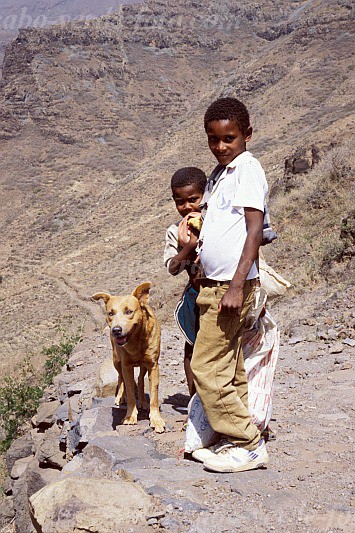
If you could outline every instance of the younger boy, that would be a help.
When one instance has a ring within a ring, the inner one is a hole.
[[[172,176],[171,183],[172,194],[178,212],[183,218],[182,222],[171,225],[166,232],[166,243],[164,253],[164,263],[170,274],[176,275],[185,270],[188,274],[189,281],[175,311],[175,318],[185,337],[184,366],[189,392],[191,396],[195,391],[190,365],[195,340],[199,324],[199,308],[195,305],[198,292],[198,287],[195,282],[198,269],[196,247],[198,237],[192,228],[188,228],[187,223],[189,217],[196,215],[200,212],[199,205],[202,200],[207,180],[204,172],[196,167],[186,167],[180,169]]]
[[[219,163],[219,168],[209,181],[204,198],[207,203],[203,210],[204,218],[199,245],[200,258],[206,277],[200,281],[200,290],[197,302],[200,308],[200,325],[193,352],[191,367],[196,388],[209,422],[213,429],[221,435],[221,440],[212,449],[206,450],[204,465],[206,469],[219,472],[234,472],[258,468],[269,461],[265,445],[256,426],[252,423],[248,408],[248,389],[241,345],[246,316],[253,300],[258,274],[256,263],[263,236],[263,220],[267,185],[264,172],[259,162],[246,149],[246,144],[251,138],[252,130],[247,109],[243,103],[233,98],[222,98],[212,103],[206,112],[204,120],[209,147]]]

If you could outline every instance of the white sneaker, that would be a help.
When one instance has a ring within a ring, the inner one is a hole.
[[[220,439],[217,443],[210,446],[206,448],[202,448],[198,449],[193,452],[192,451],[192,456],[195,460],[203,463],[206,460],[211,457],[215,456],[216,451],[219,450],[225,446],[231,446],[232,444],[228,441],[224,439]]]
[[[192,457],[197,461],[204,463],[206,460],[215,455],[213,450],[213,446],[209,448],[202,448],[198,449],[193,452],[192,453]]]
[[[216,472],[237,472],[260,468],[268,463],[269,459],[264,440],[261,438],[258,448],[252,451],[239,447],[235,446],[231,443],[224,442],[220,447],[215,446],[215,453],[211,452],[208,458],[204,460],[203,465],[205,469]]]

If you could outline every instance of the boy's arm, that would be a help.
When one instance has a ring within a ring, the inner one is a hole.
[[[168,266],[168,270],[171,275],[176,275],[183,271],[187,264],[192,264],[196,258],[196,248],[198,240],[198,236],[191,231],[190,235],[190,239],[188,243],[184,245],[184,246],[177,255],[170,259]]]
[[[245,281],[254,261],[258,258],[258,251],[262,241],[263,227],[263,212],[257,209],[245,207],[244,210],[247,229],[247,235],[240,260],[235,273],[228,289],[219,303],[218,312],[222,311],[229,314],[240,315],[242,310],[243,302],[243,289]]]

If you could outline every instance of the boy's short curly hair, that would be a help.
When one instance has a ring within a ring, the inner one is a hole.
[[[216,120],[235,120],[243,134],[246,134],[247,130],[250,126],[250,120],[249,113],[245,105],[237,99],[232,97],[226,97],[215,100],[208,108],[204,117],[204,126],[206,131],[209,123]]]
[[[171,179],[171,188],[173,193],[176,188],[185,187],[191,185],[195,185],[199,192],[203,193],[206,185],[207,179],[206,174],[200,169],[196,167],[185,167],[176,171],[173,175]]]

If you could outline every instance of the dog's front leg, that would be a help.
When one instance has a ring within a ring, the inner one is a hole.
[[[116,370],[118,374],[118,381],[116,390],[115,401],[115,405],[119,406],[120,405],[126,402],[125,388],[124,385],[123,375],[122,371],[121,358],[116,345],[111,335],[111,342],[113,350],[113,363]]]
[[[135,396],[134,375],[134,369],[133,365],[126,366],[126,364],[123,364],[122,367],[124,381],[126,394],[127,398],[127,409],[126,416],[122,424],[128,425],[132,425],[137,424],[137,420],[138,412],[136,404]]]
[[[165,423],[159,412],[158,392],[159,380],[159,368],[158,363],[154,363],[152,367],[148,369],[148,373],[150,389],[150,411],[149,415],[150,421],[150,426],[154,428],[155,432],[160,433],[165,432]]]

